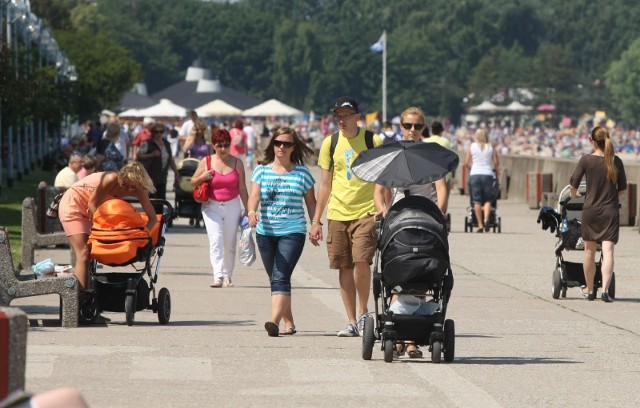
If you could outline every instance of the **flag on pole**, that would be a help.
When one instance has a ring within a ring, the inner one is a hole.
[[[370,49],[372,53],[379,53],[384,51],[386,39],[385,32],[383,32],[381,36],[377,42],[370,46]]]

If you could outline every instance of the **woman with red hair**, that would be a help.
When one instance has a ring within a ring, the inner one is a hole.
[[[215,150],[214,154],[207,156],[201,160],[191,180],[193,187],[197,186],[204,182],[210,183],[209,188],[209,199],[202,204],[202,213],[210,244],[210,258],[213,270],[213,276],[214,280],[210,287],[233,287],[232,278],[235,262],[237,232],[241,217],[246,214],[248,195],[245,179],[245,172],[243,161],[230,153],[231,137],[227,129],[214,129],[212,136],[212,143]]]

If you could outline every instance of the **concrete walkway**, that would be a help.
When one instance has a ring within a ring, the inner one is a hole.
[[[468,197],[454,194],[451,201],[452,232],[449,236],[455,283],[448,314],[456,323],[456,356],[453,364],[431,364],[429,358],[410,360],[404,357],[387,365],[377,345],[371,362],[361,360],[361,338],[336,338],[336,334],[346,323],[335,271],[329,270],[324,242],[319,248],[307,244],[294,275],[293,307],[298,333],[293,336],[269,338],[262,325],[270,317],[270,296],[267,278],[259,258],[251,267],[238,267],[234,275],[235,288],[210,289],[211,275],[205,230],[188,227],[188,220],[178,219],[168,234],[158,285],[170,289],[173,301],[171,323],[161,327],[152,311],[137,312],[135,326],[126,326],[124,313],[104,313],[113,320],[109,325],[64,329],[50,325],[58,310],[55,296],[20,299],[13,305],[23,306],[37,326],[28,332],[27,389],[35,392],[69,384],[80,388],[92,407],[324,406],[414,406],[499,407],[636,406],[640,405],[640,295],[640,282],[637,272],[640,237],[637,228],[623,227],[616,253],[617,300],[611,304],[584,301],[576,288],[568,290],[567,299],[554,300],[551,296],[551,277],[555,263],[554,236],[536,223],[537,211],[529,210],[524,203],[499,202],[498,214],[502,219],[502,234],[463,233],[464,217],[467,213]],[[65,263],[68,251],[43,250],[36,254],[36,260],[53,255],[55,263]],[[579,261],[581,253],[566,255]]]

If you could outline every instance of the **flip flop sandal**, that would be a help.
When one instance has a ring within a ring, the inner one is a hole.
[[[267,332],[270,337],[278,337],[279,335],[279,329],[278,325],[273,322],[265,322],[264,326]]]
[[[292,335],[296,333],[297,333],[295,327],[289,327],[279,333],[281,335]]]

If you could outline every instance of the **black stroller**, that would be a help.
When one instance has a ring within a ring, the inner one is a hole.
[[[395,345],[409,341],[421,347],[428,344],[432,362],[439,363],[443,353],[445,362],[453,362],[455,346],[455,332],[454,321],[446,318],[447,306],[453,286],[453,276],[450,264],[446,221],[439,209],[431,200],[421,196],[408,196],[399,201],[390,208],[385,219],[380,224],[373,273],[373,292],[375,303],[375,315],[369,315],[364,321],[362,356],[366,361],[371,359],[375,341],[380,340],[385,362],[392,362]],[[421,303],[428,303],[435,306],[429,314],[399,314],[392,311],[392,297],[403,294],[414,294],[422,298]]]
[[[177,163],[178,175],[179,179],[175,189],[175,216],[189,218],[197,227],[202,219],[201,204],[195,201],[193,194],[194,188],[191,184],[191,178],[195,172],[199,164],[199,160],[194,158],[186,158]]]
[[[564,260],[563,252],[580,251],[584,249],[581,233],[582,210],[586,191],[586,183],[582,182],[579,187],[580,197],[570,198],[570,186],[566,186],[559,195],[557,211],[547,207],[542,208],[538,219],[543,225],[543,229],[550,229],[558,239],[555,250],[556,262],[552,277],[552,298],[557,299],[561,296],[566,297],[567,288],[587,286],[582,262],[573,262]],[[602,258],[601,248],[598,244],[597,250],[601,253],[596,263],[596,273],[594,279],[594,290],[602,286],[602,276],[601,272]],[[611,298],[615,298],[615,274],[614,272],[609,288],[608,293]]]
[[[495,233],[501,233],[501,218],[497,214],[497,201],[500,197],[501,193],[498,177],[494,177],[493,181],[492,190],[493,198],[491,202],[491,207],[489,221],[486,226]],[[465,223],[464,232],[473,232],[473,228],[478,228],[478,221],[474,211],[474,205],[471,192],[471,186],[469,183],[468,188],[470,200],[470,205],[468,208],[468,216],[465,216]]]
[[[171,218],[172,208],[168,200],[150,199],[157,214],[158,222],[150,233],[143,227],[147,221],[146,213],[140,212],[140,225],[129,228],[131,216],[130,211],[139,211],[123,200],[113,199],[102,204],[94,215],[94,224],[89,240],[92,258],[89,271],[89,288],[81,295],[79,309],[79,321],[83,324],[90,324],[95,321],[101,311],[125,312],[127,325],[133,325],[136,311],[149,309],[158,314],[159,324],[165,324],[169,322],[171,311],[170,291],[166,288],[160,288],[157,298],[155,286],[157,282],[161,258],[164,252],[167,223]],[[122,267],[130,266],[132,270],[128,272],[114,271],[112,267]],[[102,268],[107,267],[104,271],[98,271],[100,263]],[[99,224],[101,220],[105,220],[101,229]],[[146,275],[149,282],[144,279]]]

